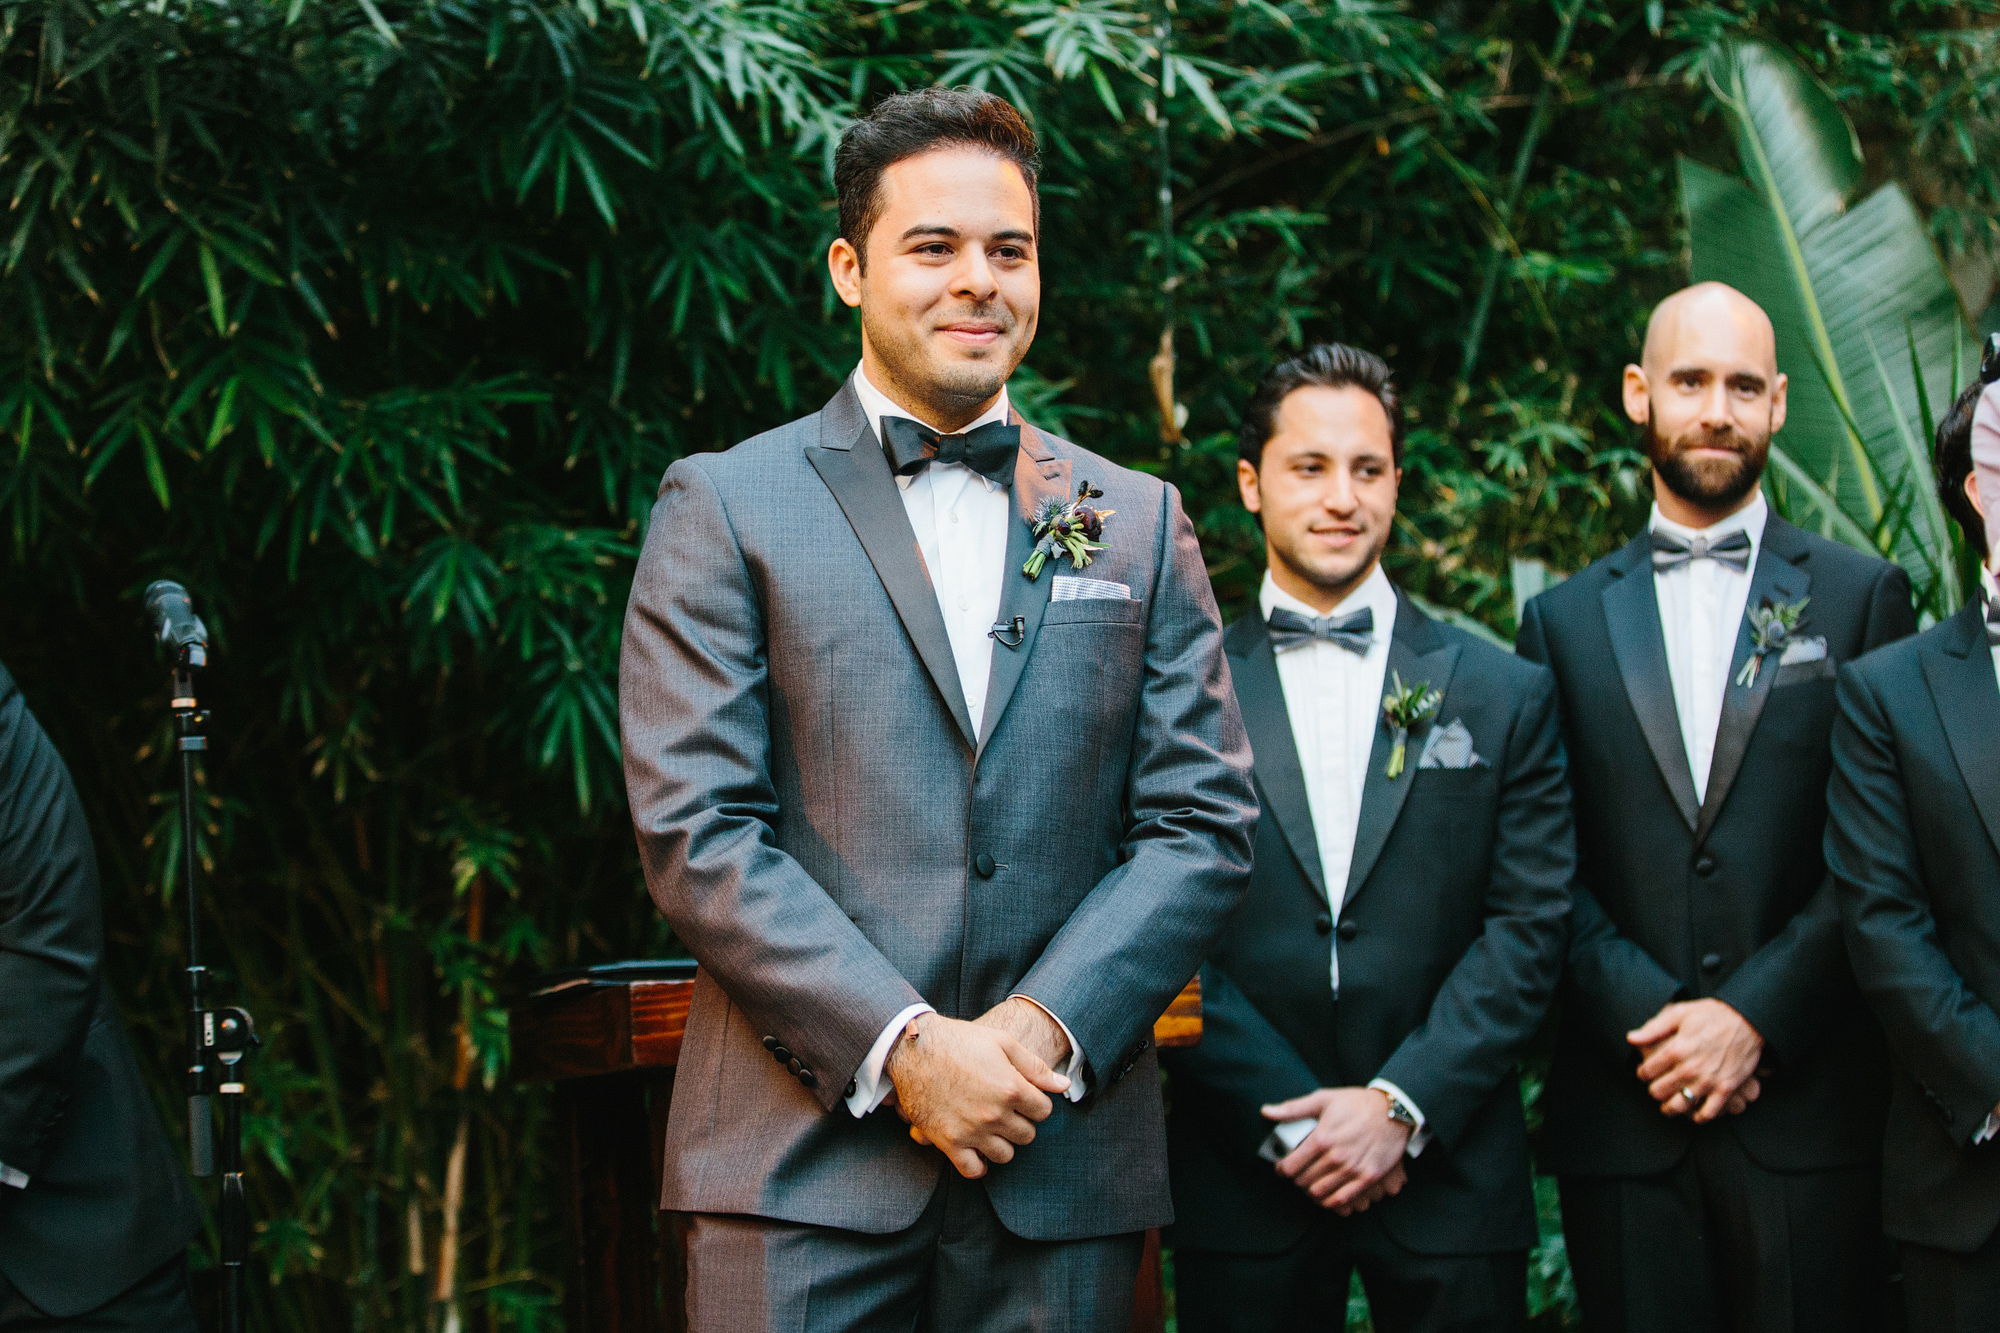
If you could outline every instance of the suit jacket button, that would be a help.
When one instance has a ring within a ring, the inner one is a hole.
[[[815,1088],[817,1083],[816,1073],[807,1067],[801,1067],[797,1074],[799,1081],[808,1088]]]
[[[857,1088],[857,1084],[855,1080],[850,1079],[847,1084],[843,1093],[843,1098],[851,1098],[856,1094]]]
[[[1709,878],[1715,873],[1717,866],[1714,857],[1703,853],[1695,862],[1694,867],[1695,873],[1702,878]]]
[[[1321,913],[1315,918],[1314,927],[1317,933],[1322,936],[1330,935],[1333,928],[1332,920],[1329,914]]]
[[[774,1036],[766,1035],[762,1040],[762,1045],[766,1050],[775,1052],[778,1048],[780,1044],[778,1039]]]
[[[1720,970],[1723,964],[1723,957],[1717,953],[1710,953],[1703,956],[1700,961],[1700,965],[1703,971],[1711,974]]]
[[[997,866],[995,860],[990,854],[982,852],[974,857],[974,868],[980,877],[989,879],[995,874]]]
[[[784,1045],[778,1045],[773,1047],[771,1052],[779,1063],[784,1064],[792,1059],[792,1053]]]
[[[1358,927],[1352,920],[1343,920],[1338,927],[1338,937],[1344,942],[1354,940],[1358,934]]]

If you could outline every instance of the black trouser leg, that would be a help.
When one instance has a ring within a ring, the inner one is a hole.
[[[1991,1333],[2000,1328],[2000,1233],[1994,1234],[1979,1250],[1967,1255],[1904,1242],[1901,1246],[1904,1295],[1911,1333]]]
[[[1526,1323],[1526,1253],[1521,1251],[1465,1255],[1429,1255],[1408,1249],[1391,1236],[1373,1214],[1352,1218],[1357,1266],[1368,1298],[1372,1322],[1379,1333],[1517,1333]]]
[[[1561,1182],[1566,1241],[1587,1330],[1599,1333],[1878,1333],[1886,1316],[1889,1263],[1879,1221],[1879,1168],[1869,1166],[1803,1173],[1771,1172],[1751,1160],[1725,1125],[1699,1131],[1689,1152],[1671,1170],[1649,1178],[1564,1178]]]

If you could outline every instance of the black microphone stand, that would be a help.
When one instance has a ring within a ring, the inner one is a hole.
[[[250,1015],[240,1007],[207,1008],[206,995],[207,968],[201,962],[197,895],[196,806],[193,754],[207,749],[207,711],[199,707],[194,690],[194,670],[206,664],[206,644],[198,640],[179,644],[173,675],[172,707],[179,758],[183,894],[187,911],[188,1035],[190,1055],[187,1077],[192,1174],[200,1178],[217,1174],[210,1098],[220,1097],[222,1114],[219,1211],[220,1327],[224,1333],[244,1333],[244,1277],[249,1231],[241,1146],[241,1102],[245,1089],[237,1066],[251,1047],[260,1044]]]

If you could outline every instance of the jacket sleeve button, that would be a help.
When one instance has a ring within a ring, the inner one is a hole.
[[[797,1075],[801,1083],[808,1088],[815,1088],[817,1084],[816,1074],[809,1068],[801,1067]]]
[[[775,1052],[780,1045],[779,1040],[774,1036],[768,1035],[762,1038],[762,1045],[766,1050]]]

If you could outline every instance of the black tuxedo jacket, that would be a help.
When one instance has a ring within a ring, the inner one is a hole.
[[[186,1247],[199,1221],[198,1207],[140,1075],[109,993],[101,983],[102,906],[93,846],[69,775],[4,669],[0,667],[0,1162],[30,1175],[26,1189],[0,1185],[0,1272],[36,1306],[57,1317],[74,1316],[105,1303]]]
[[[2000,1100],[2000,787],[2000,692],[1977,602],[1919,636],[1871,655],[1841,673],[1826,848],[1856,975],[1888,1034],[1895,1069],[1884,1151],[1885,1229],[1896,1238],[1964,1253],[1976,1250],[2000,1227],[2000,1141],[1970,1142]]]
[[[1342,908],[1331,914],[1301,767],[1265,622],[1254,616],[1237,621],[1224,636],[1231,674],[1252,744],[1261,808],[1251,886],[1204,968],[1204,1038],[1195,1048],[1165,1052],[1172,1106],[1168,1136],[1178,1244],[1242,1253],[1270,1253],[1291,1245],[1322,1210],[1256,1153],[1273,1126],[1258,1108],[1323,1087],[1363,1085],[1379,1075],[1398,1085],[1423,1111],[1433,1140],[1409,1166],[1405,1192],[1378,1205],[1384,1225],[1407,1248],[1437,1255],[1523,1249],[1535,1243],[1536,1225],[1516,1057],[1540,1022],[1556,985],[1574,858],[1570,803],[1550,673],[1427,618],[1400,594],[1387,667],[1444,691],[1432,727],[1462,721],[1485,764],[1462,769],[1418,768],[1425,730],[1412,734],[1403,775],[1386,779],[1392,735],[1378,719]],[[1330,986],[1330,949],[1339,948],[1341,992],[1336,1002]]]
[[[1889,563],[1802,531],[1772,514],[1767,522],[1746,606],[1811,598],[1800,635],[1826,638],[1826,659],[1787,666],[1768,658],[1751,687],[1734,684],[1751,648],[1747,626],[1738,632],[1705,801],[1697,802],[1681,735],[1645,534],[1527,605],[1518,642],[1521,654],[1552,666],[1558,682],[1575,799],[1579,864],[1555,1058],[1545,1097],[1544,1165],[1560,1173],[1601,1176],[1653,1175],[1677,1163],[1696,1128],[1686,1116],[1666,1117],[1635,1076],[1640,1057],[1624,1037],[1672,1001],[1714,996],[1737,1010],[1765,1039],[1762,1098],[1723,1123],[1755,1161],[1774,1170],[1811,1170],[1873,1161],[1878,1154],[1888,1075],[1879,1030],[1854,985],[1822,856],[1836,666],[1915,630],[1906,575]]]

